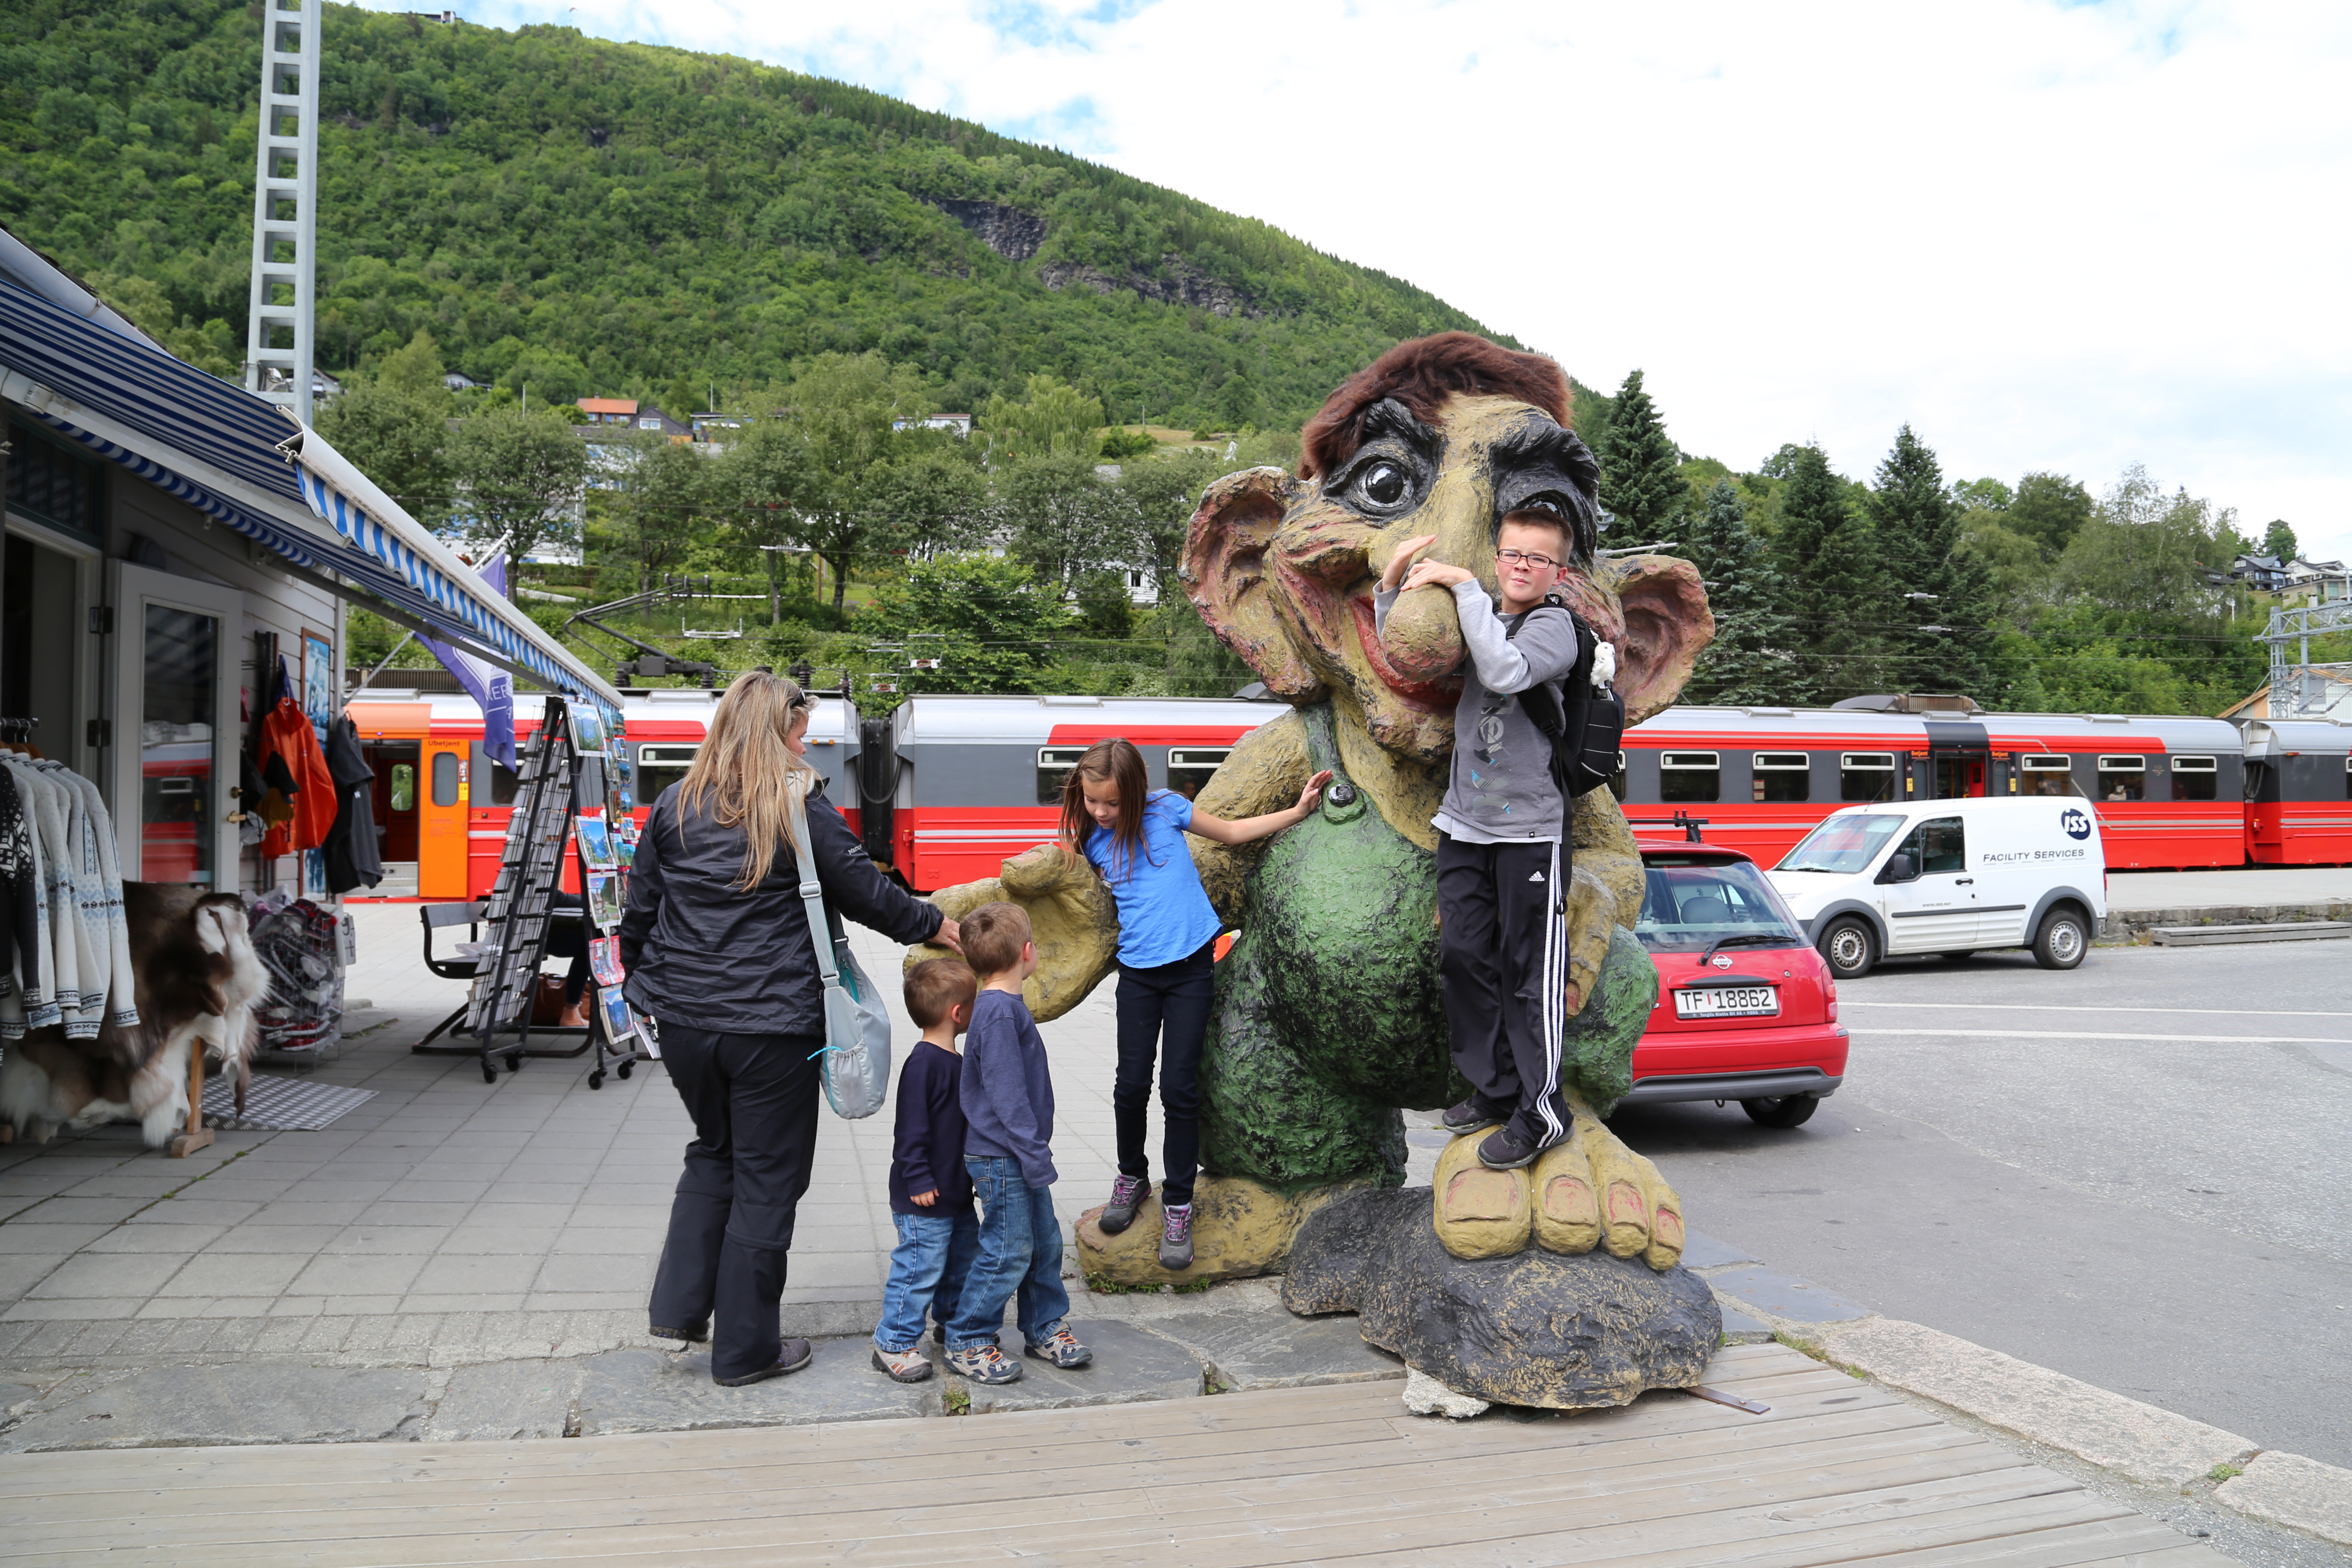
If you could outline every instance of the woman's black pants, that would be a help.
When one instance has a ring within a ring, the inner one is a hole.
[[[725,1034],[660,1023],[662,1059],[695,1124],[696,1137],[688,1145],[650,1303],[649,1321],[656,1330],[689,1330],[710,1323],[714,1378],[740,1378],[776,1364],[781,1348],[779,1309],[798,1203],[809,1185],[816,1135],[820,1088],[816,1036]]]
[[[1115,1133],[1120,1173],[1138,1178],[1148,1177],[1147,1118],[1157,1055],[1164,1126],[1162,1204],[1171,1206],[1192,1203],[1199,1152],[1199,1066],[1213,1000],[1213,940],[1188,957],[1165,965],[1139,968],[1121,965],[1116,1007],[1118,1052],[1113,1099]]]

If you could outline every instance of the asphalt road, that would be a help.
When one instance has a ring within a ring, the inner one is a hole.
[[[1845,1085],[1801,1129],[1755,1128],[1734,1104],[1631,1108],[1612,1121],[1625,1141],[1654,1158],[1683,1195],[1690,1226],[1891,1316],[1914,1321],[2240,1434],[2258,1444],[2352,1468],[2352,942],[2095,950],[2074,973],[2044,973],[2024,952],[1895,962],[1839,989],[1853,1047]]]

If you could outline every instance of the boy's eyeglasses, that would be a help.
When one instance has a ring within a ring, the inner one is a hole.
[[[1497,550],[1496,556],[1498,562],[1507,564],[1523,563],[1538,570],[1555,567],[1559,563],[1552,558],[1540,553],[1522,551],[1511,548]]]

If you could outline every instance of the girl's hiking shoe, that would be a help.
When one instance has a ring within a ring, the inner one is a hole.
[[[1110,1200],[1097,1217],[1098,1227],[1107,1235],[1121,1234],[1132,1225],[1139,1205],[1150,1194],[1146,1179],[1121,1174],[1116,1178]]]
[[[966,1350],[949,1350],[946,1362],[950,1369],[975,1383],[992,1385],[1019,1381],[1024,1370],[992,1343],[984,1343]]]
[[[1496,1112],[1489,1109],[1487,1101],[1475,1094],[1447,1110],[1441,1114],[1441,1125],[1447,1131],[1460,1135],[1494,1124],[1503,1120],[1508,1112]]]
[[[1045,1340],[1025,1343],[1025,1353],[1059,1368],[1069,1369],[1084,1366],[1091,1361],[1092,1351],[1078,1342],[1066,1326],[1058,1326]]]
[[[925,1381],[933,1375],[933,1365],[917,1348],[896,1352],[887,1352],[877,1346],[873,1352],[872,1362],[874,1367],[898,1383],[910,1384]]]
[[[1195,1259],[1192,1236],[1192,1205],[1168,1205],[1163,1211],[1163,1233],[1158,1251],[1158,1261],[1162,1268],[1173,1270],[1189,1268]]]

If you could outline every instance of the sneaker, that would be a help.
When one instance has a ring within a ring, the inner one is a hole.
[[[1008,1358],[993,1343],[984,1343],[966,1350],[950,1350],[947,1355],[947,1363],[950,1369],[973,1382],[984,1384],[1002,1384],[1018,1381],[1024,1373],[1021,1366]]]
[[[1477,1147],[1479,1163],[1490,1170],[1504,1171],[1520,1169],[1531,1164],[1542,1152],[1542,1147],[1524,1140],[1508,1123],[1495,1129]]]
[[[933,1366],[919,1349],[912,1348],[896,1352],[886,1352],[877,1345],[871,1355],[874,1367],[898,1383],[910,1384],[925,1381],[933,1375]]]
[[[1066,1370],[1083,1366],[1091,1362],[1092,1351],[1077,1341],[1066,1325],[1059,1325],[1043,1341],[1027,1342],[1024,1353]]]
[[[813,1353],[810,1342],[806,1338],[789,1338],[782,1342],[777,1362],[769,1367],[745,1375],[729,1378],[714,1377],[714,1382],[724,1387],[740,1387],[799,1371],[810,1364]]]
[[[1096,1220],[1099,1227],[1106,1235],[1118,1235],[1129,1228],[1134,1221],[1139,1206],[1150,1194],[1150,1189],[1146,1179],[1121,1174],[1116,1178],[1111,1198]]]
[[[947,1345],[947,1331],[944,1324],[934,1321],[931,1334],[932,1341],[944,1350]],[[988,1342],[992,1345],[1001,1345],[1001,1335],[991,1335]]]
[[[1505,1113],[1492,1111],[1483,1098],[1475,1094],[1444,1111],[1441,1116],[1441,1126],[1447,1131],[1460,1135],[1491,1125],[1504,1119]]]
[[[1192,1205],[1168,1205],[1163,1212],[1163,1233],[1158,1253],[1158,1261],[1162,1268],[1173,1270],[1189,1268],[1194,1261],[1194,1248],[1192,1236]]]
[[[658,1326],[650,1327],[648,1332],[651,1337],[675,1340],[687,1343],[702,1343],[709,1339],[709,1328],[708,1323],[684,1328],[673,1328]]]

